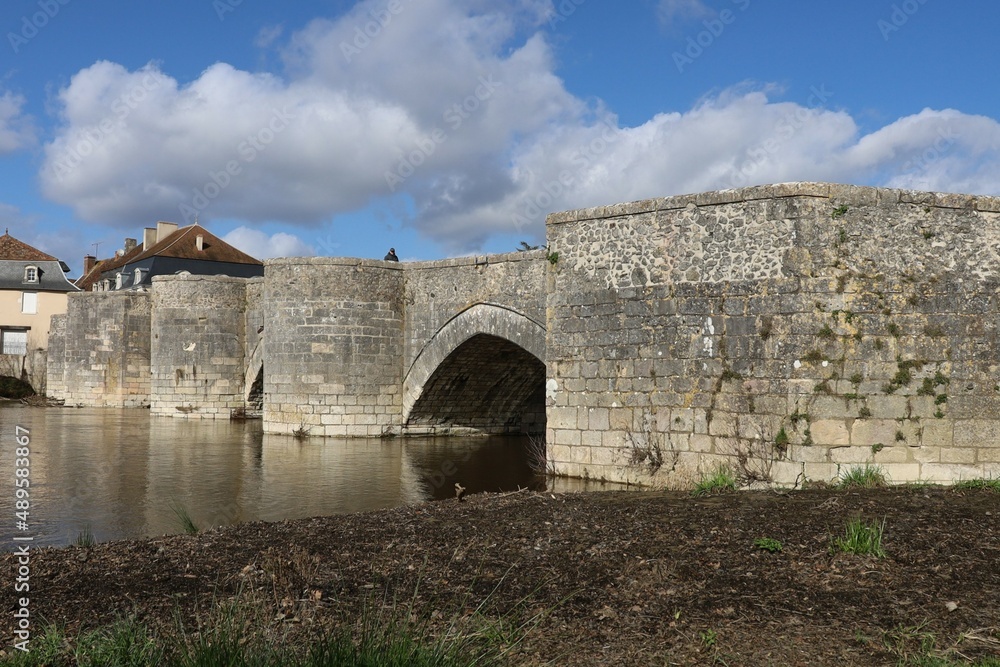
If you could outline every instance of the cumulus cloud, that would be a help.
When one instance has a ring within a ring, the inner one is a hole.
[[[24,96],[16,95],[8,91],[0,97],[0,154],[9,153],[34,143],[35,137],[33,125],[30,119],[22,113],[22,108],[25,102]]]
[[[672,194],[787,180],[827,180],[994,193],[1000,168],[1000,126],[994,119],[947,110],[924,110],[864,135],[850,113],[836,109],[834,92],[817,90],[806,104],[781,101],[782,90],[741,86],[708,96],[689,109],[661,113],[636,126],[623,126],[612,111],[569,94],[556,73],[552,50],[540,25],[556,10],[552,2],[540,0],[424,0],[389,13],[385,2],[363,1],[336,20],[318,19],[288,39],[282,50],[287,70],[283,76],[242,71],[220,62],[184,85],[154,65],[135,71],[105,61],[78,72],[59,94],[62,126],[46,148],[40,183],[49,199],[70,206],[81,219],[131,226],[135,220],[231,218],[247,222],[242,234],[266,255],[279,245],[292,254],[305,254],[292,241],[251,235],[254,226],[275,221],[315,227],[378,200],[406,214],[406,222],[454,253],[473,250],[497,233],[541,237],[546,212]],[[658,7],[670,17],[692,16],[706,7],[695,0],[664,0]]]
[[[312,256],[316,254],[313,248],[296,236],[281,232],[270,235],[258,230],[242,226],[233,230],[224,236],[223,240],[251,256],[261,260],[278,257],[297,257]]]

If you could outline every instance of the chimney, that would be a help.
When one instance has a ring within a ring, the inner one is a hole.
[[[147,250],[154,245],[157,241],[157,228],[148,228],[148,227],[144,229],[143,236],[143,251]]]
[[[178,229],[178,225],[175,223],[159,221],[156,228],[156,241],[158,242],[162,241],[172,234]]]
[[[133,238],[125,238],[124,243],[124,248],[125,254],[129,253],[136,248],[137,244],[137,240]]]
[[[196,247],[198,251],[204,251],[204,236],[200,234],[196,236]]]
[[[91,255],[85,255],[83,259],[83,276],[88,275],[94,268],[96,264],[96,257]]]

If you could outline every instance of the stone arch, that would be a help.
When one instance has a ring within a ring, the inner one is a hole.
[[[258,380],[263,380],[263,350],[264,344],[262,336],[259,336],[256,345],[253,350],[246,368],[244,378],[244,400],[247,401],[247,407],[250,407],[249,403],[251,399],[251,395],[259,383]]]
[[[405,374],[403,384],[403,423],[407,426],[438,424],[498,431],[523,430],[524,424],[513,424],[514,413],[528,404],[534,405],[531,422],[544,424],[545,329],[542,324],[508,307],[481,303],[462,311],[440,328],[422,348]],[[478,401],[477,405],[466,404],[464,414],[436,414],[436,406],[454,400],[457,395]],[[468,412],[492,410],[491,422],[483,418],[470,419]]]

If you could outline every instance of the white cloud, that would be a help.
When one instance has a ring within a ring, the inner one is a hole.
[[[658,16],[661,22],[666,25],[673,25],[675,21],[696,18],[712,16],[715,12],[705,4],[703,0],[660,0],[657,7]]]
[[[315,227],[381,198],[392,208],[412,212],[406,222],[453,253],[474,250],[495,234],[541,237],[546,212],[686,192],[788,180],[826,180],[993,193],[1000,174],[1000,126],[994,119],[951,111],[924,110],[865,135],[848,112],[829,109],[834,93],[815,95],[809,106],[779,100],[781,90],[740,86],[700,100],[692,109],[661,113],[634,127],[621,127],[614,113],[571,95],[557,76],[550,45],[535,27],[555,10],[551,2],[539,0],[425,0],[419,5],[404,3],[388,22],[373,19],[386,3],[369,0],[336,20],[317,20],[291,37],[285,51],[286,77],[241,71],[222,63],[211,66],[195,81],[182,85],[153,65],[135,72],[105,61],[78,72],[60,93],[62,127],[46,148],[40,183],[49,199],[72,207],[80,218],[132,227],[135,220],[228,218],[244,220],[247,239],[254,225],[281,222]],[[660,3],[670,17],[689,16],[706,8],[698,1]],[[285,243],[280,254],[305,254],[294,242],[261,235],[251,241],[268,250]]]
[[[8,91],[0,97],[0,154],[9,153],[29,145],[35,141],[34,129],[30,118],[22,114],[22,108],[25,102],[24,96],[16,95]]]
[[[275,25],[265,26],[260,29],[254,43],[259,48],[265,49],[271,47],[282,35],[284,31],[284,25]]]
[[[313,248],[296,236],[281,232],[269,236],[261,231],[245,227],[238,227],[224,236],[223,240],[251,256],[261,260],[278,257],[299,257],[312,256],[316,254]]]

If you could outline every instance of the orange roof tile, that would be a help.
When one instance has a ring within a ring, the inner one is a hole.
[[[2,236],[0,236],[0,260],[29,261],[58,261],[57,258],[42,252],[33,247],[10,236],[8,231]]]

